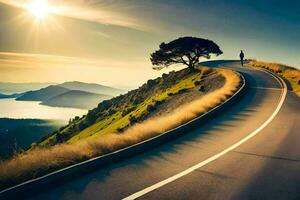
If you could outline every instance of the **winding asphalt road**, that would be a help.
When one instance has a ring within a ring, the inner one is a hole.
[[[83,199],[100,200],[121,199],[125,198],[130,199],[173,199],[188,200],[192,199],[201,200],[218,199],[222,200],[231,199],[268,199],[272,200],[281,199],[300,199],[300,99],[293,93],[285,89],[276,78],[265,72],[252,69],[239,67],[238,62],[218,62],[211,65],[222,64],[223,67],[232,68],[242,73],[250,85],[248,91],[236,105],[207,123],[199,124],[199,128],[188,133],[184,136],[152,150],[127,160],[111,165],[91,174],[79,177],[71,182],[58,185],[35,195],[30,199],[61,199],[72,200]]]

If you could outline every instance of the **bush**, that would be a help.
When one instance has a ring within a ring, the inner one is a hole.
[[[199,90],[199,91],[204,92],[205,91],[205,87],[202,85],[200,85]]]
[[[164,74],[166,73],[162,74],[162,78],[164,79],[168,78],[168,74]]]
[[[156,80],[151,80],[151,79],[147,81],[147,89],[150,89],[156,85]]]
[[[59,144],[60,143],[64,142],[67,137],[67,135],[62,133],[57,133],[56,136],[56,140]]]
[[[187,91],[189,90],[186,88],[182,88],[184,89],[180,89],[178,92],[178,94],[181,94],[186,92]]]
[[[132,116],[129,118],[130,124],[133,124],[137,122],[137,121],[136,117]]]
[[[148,105],[147,108],[148,113],[149,112],[153,112],[155,110],[155,106],[151,104],[152,105]]]
[[[108,115],[112,115],[116,113],[118,111],[116,110],[111,108],[111,109],[108,110]]]
[[[128,114],[136,109],[136,108],[137,107],[133,106],[128,108],[124,110],[123,109],[122,116],[122,117],[126,116]]]
[[[195,86],[199,86],[201,83],[201,81],[195,81],[194,84]]]
[[[79,125],[79,129],[82,130],[83,130],[88,127],[88,124],[87,124],[83,122],[84,123],[80,123]]]
[[[117,132],[122,133],[124,131],[124,127],[119,127],[118,129],[117,127]]]
[[[162,104],[165,100],[160,100],[162,101],[156,100],[152,102],[154,102],[154,105],[152,106],[156,107]]]

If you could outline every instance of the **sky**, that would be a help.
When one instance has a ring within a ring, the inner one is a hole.
[[[149,59],[150,53],[156,50],[161,42],[168,42],[182,36],[192,36],[210,39],[217,43],[225,53],[217,59],[237,59],[240,49],[244,50],[247,58],[254,58],[260,60],[279,62],[300,68],[300,2],[293,0],[285,1],[279,0],[179,0],[48,0],[48,8],[49,14],[40,18],[35,15],[31,9],[32,2],[37,0],[0,0],[0,82],[61,82],[74,80],[99,83],[122,88],[135,88],[150,78],[156,77],[171,70],[179,70],[180,66],[170,68],[160,71],[152,70]]]

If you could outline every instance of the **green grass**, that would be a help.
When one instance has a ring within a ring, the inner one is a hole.
[[[118,128],[123,128],[129,126],[130,124],[129,118],[132,117],[138,118],[147,112],[147,107],[152,104],[156,101],[166,101],[169,97],[169,93],[177,94],[180,90],[185,89],[189,89],[195,87],[194,82],[199,79],[203,75],[199,73],[193,73],[184,79],[179,81],[174,85],[164,90],[157,90],[154,95],[146,99],[136,107],[137,108],[126,115],[122,117],[122,112],[120,111],[104,119],[85,129],[67,141],[70,143],[74,143],[92,136],[102,136],[113,133],[117,132]]]

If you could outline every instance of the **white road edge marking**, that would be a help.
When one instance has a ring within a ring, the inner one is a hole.
[[[131,195],[125,198],[122,199],[125,200],[134,200],[146,194],[159,188],[180,178],[200,168],[217,159],[238,147],[239,146],[244,143],[248,140],[255,136],[262,130],[273,120],[280,110],[283,104],[287,94],[287,86],[285,82],[279,77],[276,76],[271,73],[267,72],[263,70],[259,70],[266,73],[267,73],[271,75],[279,82],[282,87],[282,91],[281,98],[278,105],[276,109],[268,119],[261,126],[244,138],[221,152],[197,164],[177,174],[166,179],[146,188]],[[281,81],[277,80],[280,79]]]

